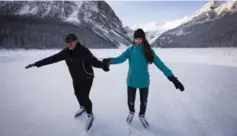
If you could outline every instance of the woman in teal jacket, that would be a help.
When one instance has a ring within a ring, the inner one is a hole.
[[[176,89],[180,89],[181,91],[185,90],[183,86],[174,75],[170,69],[165,65],[151,48],[145,37],[145,32],[141,29],[137,29],[134,34],[134,39],[133,46],[129,48],[119,56],[115,58],[107,58],[102,61],[108,64],[118,64],[123,63],[127,58],[129,61],[129,69],[127,78],[127,82],[128,90],[127,88],[128,102],[129,114],[127,118],[127,122],[130,124],[132,122],[134,115],[135,110],[134,107],[135,100],[136,94],[136,89],[139,88],[140,92],[140,102],[141,100],[139,116],[141,122],[145,128],[149,127],[149,125],[145,118],[145,115],[147,104],[148,93],[150,82],[149,78],[148,65],[154,63],[164,74],[170,81],[174,83]]]

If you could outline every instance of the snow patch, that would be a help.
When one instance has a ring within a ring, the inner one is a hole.
[[[146,33],[146,36],[148,40],[151,44],[163,33],[169,30],[177,27],[185,23],[186,23],[192,19],[187,16],[186,16],[181,19],[171,20],[173,21],[168,21],[161,23],[155,22],[151,22],[144,24],[139,25],[135,25],[131,28],[134,30],[138,28],[142,28]],[[180,32],[179,34],[181,34]]]
[[[88,6],[89,6],[91,11],[98,12],[99,12],[98,6],[97,5],[97,1],[93,1],[95,2],[88,2]]]
[[[128,47],[128,46],[122,43],[119,43],[118,49],[119,48],[120,49],[124,49]]]
[[[191,16],[186,18],[184,22],[185,23],[189,23],[183,27],[190,27],[194,25],[201,24],[207,22],[214,21],[219,18],[226,14],[227,13],[234,12],[237,10],[234,8],[237,3],[236,1],[210,1],[205,5],[201,8],[201,9],[197,11]],[[184,32],[183,29],[184,29],[182,26],[181,28],[173,32],[171,32],[168,34],[180,36],[185,35],[192,32]]]
[[[19,15],[23,15],[29,13],[30,7],[29,5],[26,5],[22,7],[18,13]]]
[[[132,30],[134,30],[138,28],[141,28],[146,32],[159,31],[157,32],[162,33],[169,30],[174,28],[180,25],[189,21],[190,19],[189,20],[188,16],[183,17],[182,19],[178,19],[164,22],[151,22],[143,24],[138,25],[134,25],[132,26]]]
[[[215,13],[216,11],[217,15],[221,15],[222,13],[231,12],[236,12],[237,8],[236,8],[233,6],[237,5],[237,2],[235,1],[228,1],[230,2],[225,2],[227,3],[223,4],[219,7],[215,9]]]
[[[77,6],[75,9],[74,7],[74,10],[71,15],[67,18],[66,17],[65,21],[73,23],[80,24],[80,19],[79,21],[78,16],[79,10]]]
[[[172,39],[169,39],[168,42],[170,44],[173,42]]]
[[[112,29],[111,28],[111,32],[115,34],[113,35],[115,35],[123,39],[123,38],[119,33]]]
[[[80,24],[80,22],[78,14],[81,7],[83,3],[83,1],[79,1],[75,2],[77,4],[77,6],[73,8],[73,10],[72,14],[68,15],[70,16],[64,19],[66,22],[70,22],[74,24],[78,24],[76,25]]]
[[[146,32],[146,37],[149,43],[152,44],[154,41],[155,43],[155,40],[162,34],[158,31],[154,31],[150,32]]]
[[[48,5],[47,10],[42,16],[43,17],[49,14],[50,10],[51,10],[51,6],[49,6]]]
[[[6,1],[4,2],[0,2],[0,7],[4,6],[7,2]]]
[[[184,32],[183,29],[179,29],[179,30],[172,32],[171,32],[168,34],[179,36],[184,36],[191,33],[192,32]]]
[[[78,8],[82,8],[81,7],[83,3],[83,1],[74,1],[77,5]]]

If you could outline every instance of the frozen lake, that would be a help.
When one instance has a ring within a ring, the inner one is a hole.
[[[150,66],[150,73],[151,83],[148,101],[147,118],[151,126],[148,130],[144,130],[137,117],[138,111],[130,128],[125,122],[128,112],[126,101],[126,79],[128,67],[127,62],[120,65],[111,65],[110,72],[106,73],[103,70],[95,69],[95,79],[90,95],[94,105],[95,122],[91,130],[87,135],[100,136],[187,136],[237,136],[237,48],[223,48],[211,49],[156,49],[156,53],[175,74],[184,85],[186,89],[184,92],[180,92],[174,88],[173,84],[153,65]],[[85,135],[84,126],[86,119],[86,115],[74,120],[73,114],[78,110],[77,102],[73,91],[72,82],[67,68],[65,62],[61,62],[40,68],[23,69],[28,64],[58,52],[58,50],[47,50],[43,51],[35,50],[31,50],[27,51],[21,50],[12,51],[0,50],[0,136],[78,136]],[[120,54],[124,49],[119,49],[115,50],[111,49],[105,50],[91,50],[97,58],[110,57],[114,57]],[[139,111],[139,96],[137,92],[136,106],[136,110]]]

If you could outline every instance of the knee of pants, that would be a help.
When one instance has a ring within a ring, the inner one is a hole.
[[[82,97],[82,101],[85,103],[90,103],[91,102],[89,98]]]
[[[143,102],[142,104],[141,102],[141,106],[146,106],[147,104],[147,102]]]
[[[128,105],[134,106],[134,102],[130,101],[128,101]]]
[[[80,96],[79,93],[80,92],[74,91],[75,96]]]

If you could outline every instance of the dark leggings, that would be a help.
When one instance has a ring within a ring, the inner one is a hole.
[[[79,105],[84,107],[87,113],[88,114],[92,114],[92,103],[89,97],[89,95],[93,81],[93,77],[92,79],[86,79],[84,83],[81,83],[73,82],[74,91],[75,95],[77,98]]]
[[[149,88],[139,88],[140,94],[140,110],[139,115],[145,115],[147,104],[148,93]],[[128,104],[128,107],[130,112],[135,112],[135,104],[136,92],[137,88],[130,87],[128,86],[127,90],[128,102],[127,100]]]

